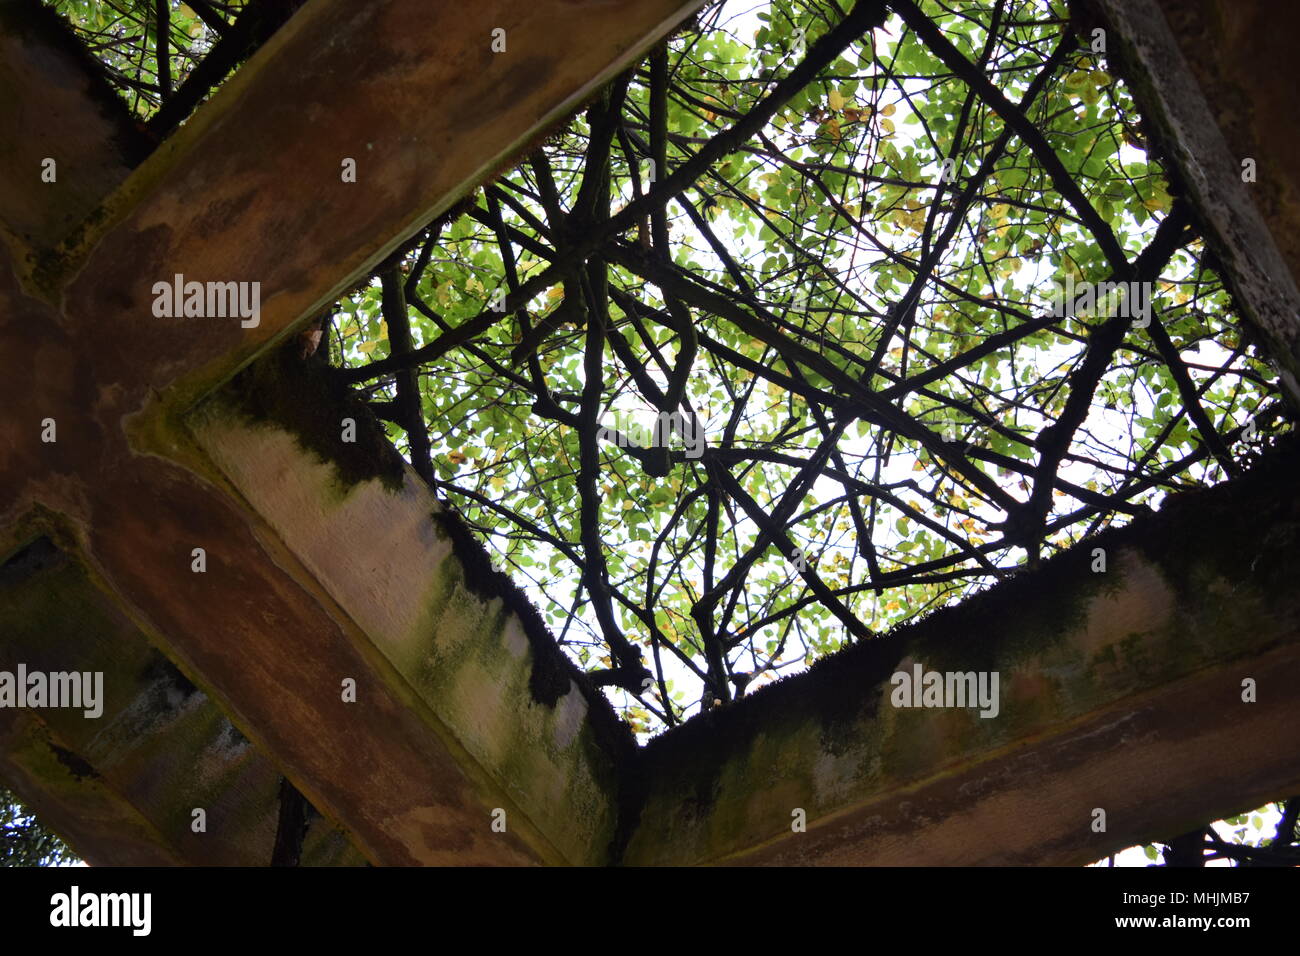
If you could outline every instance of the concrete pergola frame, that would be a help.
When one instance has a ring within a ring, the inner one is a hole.
[[[306,863],[1082,863],[1300,789],[1300,758],[1276,738],[1300,716],[1300,600],[1285,575],[1300,553],[1300,514],[1291,492],[1295,455],[1281,452],[1253,474],[1099,540],[1009,584],[691,723],[642,750],[547,635],[535,610],[499,576],[357,402],[272,354],[277,344],[431,218],[511,159],[699,6],[699,0],[492,0],[451,7],[414,0],[313,0],[147,160],[127,119],[93,88],[78,59],[43,32],[0,10],[0,128],[26,131],[0,141],[0,347],[18,359],[1,380],[0,669],[38,658],[54,670],[101,666],[109,688],[105,730],[50,712],[0,710],[0,777],[91,862],[259,862],[273,837],[276,772],[285,774],[321,812],[305,847]],[[966,711],[890,710],[888,675],[909,664],[1002,672],[1005,701],[997,721]],[[261,282],[260,323],[154,318],[151,286],[178,274],[197,280]],[[206,833],[190,828],[196,805],[214,810]],[[57,183],[39,182],[44,158],[57,159]],[[342,159],[357,160],[357,183],[341,181]],[[1107,552],[1106,573],[1092,571],[1092,547]],[[506,30],[506,52],[490,50],[496,28]],[[1246,678],[1259,688],[1255,704],[1241,699]],[[56,422],[57,442],[41,441],[46,419]],[[207,570],[193,571],[193,548],[204,549]],[[341,440],[345,419],[356,423],[356,443]]]

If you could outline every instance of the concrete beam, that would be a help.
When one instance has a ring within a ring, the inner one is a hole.
[[[1115,68],[1129,85],[1144,119],[1152,124],[1176,176],[1188,189],[1212,250],[1244,316],[1257,331],[1279,373],[1284,392],[1300,408],[1300,178],[1293,159],[1300,150],[1300,121],[1295,117],[1294,38],[1300,27],[1300,8],[1292,4],[1243,3],[1238,0],[1089,0],[1113,40],[1108,51]],[[1243,182],[1244,160],[1254,162],[1254,181]]]
[[[84,709],[0,708],[0,778],[91,865],[218,865],[263,866],[270,862],[279,814],[279,771],[227,720],[211,701],[155,650],[115,603],[94,584],[84,566],[42,533],[0,566],[0,672],[82,672],[102,674],[101,714],[88,716]],[[303,865],[362,865],[365,861],[335,825],[315,815],[303,844]],[[204,830],[193,830],[195,808],[204,810]],[[57,525],[43,529],[58,537]]]
[[[572,664],[537,658],[532,629],[504,612],[479,548],[451,561],[432,546],[419,601],[432,601],[435,582],[448,606],[424,605],[424,623],[452,620],[461,638],[481,627],[515,659],[465,687],[504,689],[526,679],[552,749],[543,755],[492,754],[520,766],[488,765],[480,748],[495,742],[483,726],[452,733],[443,723],[440,677],[418,674],[408,652],[449,652],[450,641],[410,645],[412,619],[373,620],[356,603],[340,604],[309,566],[311,551],[296,554],[188,433],[180,415],[424,223],[527,147],[697,7],[702,0],[492,0],[458,7],[411,0],[313,0],[56,250],[32,264],[16,256],[0,264],[0,347],[26,360],[0,382],[0,402],[24,412],[0,420],[0,541],[16,541],[15,527],[38,508],[57,514],[96,580],[145,627],[172,660],[329,816],[346,823],[359,850],[376,863],[476,863],[587,862],[604,859],[615,818],[607,761],[628,739],[607,711],[600,731],[582,711],[595,697],[571,689]],[[152,315],[153,284],[179,273],[193,279],[260,283],[259,324],[245,330],[237,319],[161,320]],[[408,489],[406,527],[412,535],[435,536],[427,492]],[[473,719],[518,719],[512,703],[472,714]],[[528,789],[528,760],[541,760],[545,792]],[[390,469],[396,453],[386,444],[363,468]],[[577,768],[578,804],[556,770]],[[493,830],[490,811],[508,810],[507,831]],[[356,160],[357,182],[344,181],[341,163]],[[192,571],[194,548],[206,551],[206,570]],[[355,681],[356,705],[342,698],[343,680]],[[41,438],[46,422],[58,423],[57,443]],[[539,807],[531,816],[512,801],[527,797]],[[449,664],[447,674],[469,681],[470,672]]]
[[[59,243],[117,187],[150,149],[149,141],[132,123],[124,105],[110,89],[88,53],[54,11],[35,0],[10,0],[0,4],[0,130],[6,131],[0,143],[0,233],[26,271],[35,267],[37,254]]]
[[[702,0],[500,0],[450,4],[411,0],[314,0],[302,8],[106,202],[98,227],[88,231],[38,278],[50,290],[70,279],[63,302],[69,315],[118,315],[97,323],[106,355],[130,355],[139,380],[186,408],[298,322],[319,310],[423,225],[521,154],[700,5]],[[260,282],[261,323],[246,329],[236,320],[161,322],[150,315],[153,284],[179,274],[198,280]],[[344,159],[356,162],[356,182],[342,179]]]
[[[211,391],[432,216],[502,164],[699,4],[674,0],[491,0],[454,9],[407,0],[314,0],[51,256],[0,267],[0,346],[26,359],[0,381],[0,404],[25,412],[0,421],[0,539],[16,541],[14,524],[41,507],[55,514],[94,582],[330,817],[348,826],[357,849],[376,863],[1077,862],[1259,802],[1300,783],[1300,766],[1260,729],[1295,722],[1297,600],[1284,571],[1296,559],[1300,525],[1289,483],[1297,456],[1100,540],[1108,571],[1092,573],[1090,545],[1017,582],[838,657],[659,739],[638,758],[604,703],[539,631],[540,622],[400,461],[365,412],[271,364],[257,366],[220,396]],[[997,719],[958,710],[893,710],[888,677],[913,661],[933,670],[998,671],[1004,692]],[[150,312],[152,283],[172,277],[261,282],[261,322],[156,320]],[[147,859],[184,856],[166,821],[142,812],[125,779],[86,798]],[[65,773],[23,744],[43,734],[111,780],[112,761],[65,727],[7,724],[6,767],[33,788],[31,767]],[[1293,314],[1255,319],[1284,345]],[[40,441],[42,417],[58,419],[58,444]],[[1243,678],[1259,682],[1259,704],[1240,701]],[[356,158],[358,182],[342,182],[339,163]],[[791,833],[792,810],[806,811],[808,833]],[[1234,248],[1251,247],[1253,232],[1225,233]],[[1095,808],[1108,812],[1106,833],[1091,830]],[[492,30],[505,30],[506,53],[492,53]],[[343,417],[356,419],[357,442],[343,440]],[[67,222],[27,231],[46,242]],[[1278,272],[1253,260],[1265,290]],[[491,828],[493,809],[507,810],[505,833]],[[69,198],[69,222],[92,198]],[[193,548],[204,548],[207,567],[193,571]],[[1178,818],[1159,809],[1173,792]]]
[[[1300,756],[1278,729],[1300,722],[1300,596],[1292,572],[1300,556],[1300,504],[1293,493],[1298,454],[1293,446],[1235,482],[1175,499],[1159,514],[1102,534],[1030,572],[962,603],[818,663],[810,670],[650,742],[641,769],[644,799],[623,861],[630,864],[1085,864],[1134,843],[1163,838],[1300,790]],[[894,707],[892,675],[918,664],[928,671],[998,673],[1001,705],[995,718],[967,708]],[[1258,703],[1243,702],[1243,680],[1256,682]],[[807,832],[793,832],[797,809],[807,816]],[[1106,812],[1105,832],[1092,829],[1097,809]],[[1106,571],[1093,571],[1098,547],[1105,553]]]
[[[358,650],[447,749],[447,776],[478,782],[462,804],[449,800],[438,808],[439,829],[488,835],[491,811],[504,808],[510,833],[520,832],[542,860],[575,864],[604,864],[615,838],[620,806],[620,777],[634,750],[633,738],[606,701],[559,650],[536,610],[504,574],[492,570],[482,548],[400,459],[362,405],[332,392],[320,373],[295,360],[254,366],[189,416],[198,446],[352,624]],[[335,698],[338,680],[353,673],[322,644],[313,651],[325,666],[335,666],[334,679],[314,691],[315,698]],[[301,700],[297,734],[321,736],[327,729]],[[359,778],[357,800],[381,800],[370,783]],[[368,701],[348,709],[367,721]],[[372,739],[366,748],[382,754],[382,739]],[[382,726],[369,732],[383,738]]]

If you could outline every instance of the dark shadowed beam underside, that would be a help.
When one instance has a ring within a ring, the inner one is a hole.
[[[214,705],[145,639],[109,597],[97,589],[75,557],[56,547],[59,528],[38,519],[30,528],[34,541],[0,566],[0,672],[66,672],[73,661],[78,671],[104,675],[94,700],[79,701],[101,712],[87,720],[84,708],[0,709],[0,778],[90,865],[171,865],[182,864],[264,866],[270,862],[279,806],[279,771],[226,719]],[[303,845],[306,865],[360,865],[365,861],[338,830],[314,814]]]

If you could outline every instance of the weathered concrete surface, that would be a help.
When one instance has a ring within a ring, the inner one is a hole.
[[[108,596],[94,586],[83,566],[42,534],[0,566],[0,671],[82,671],[102,673],[102,714],[87,717],[85,709],[0,709],[0,777],[90,864],[267,866],[271,859],[279,808],[279,773],[192,683],[153,648]],[[360,865],[365,862],[339,830],[316,816],[303,842],[303,865]],[[205,810],[205,829],[197,834],[192,827],[196,807]],[[59,536],[57,526],[32,527]]]
[[[1130,844],[1168,837],[1225,814],[1250,808],[1300,789],[1300,757],[1290,732],[1300,718],[1300,594],[1293,585],[1300,556],[1300,501],[1293,492],[1300,456],[1293,450],[1231,484],[1176,500],[1162,513],[1097,537],[1028,575],[817,664],[809,671],[653,741],[644,753],[645,802],[623,861],[632,864],[1084,864]],[[928,671],[999,672],[1000,714],[985,719],[974,709],[903,709],[892,706],[890,677],[918,662]],[[1257,681],[1258,703],[1242,702],[1242,680]],[[1093,548],[1106,550],[1107,572],[1092,572]],[[796,807],[807,814],[807,833],[791,832]],[[1106,832],[1091,830],[1096,807],[1106,811]]]
[[[1208,243],[1222,263],[1225,276],[1246,319],[1257,329],[1280,373],[1285,392],[1300,407],[1300,195],[1300,122],[1294,109],[1300,93],[1296,70],[1294,37],[1300,29],[1300,6],[1293,3],[1258,3],[1235,0],[1087,0],[1110,28],[1112,63],[1131,88],[1144,120],[1157,132],[1167,160],[1191,194]],[[1254,159],[1256,182],[1243,182],[1243,161]]]
[[[624,862],[896,861],[911,847],[909,862],[1082,861],[1264,799],[1299,781],[1291,758],[1257,728],[1294,725],[1294,668],[1295,600],[1277,576],[1296,557],[1291,488],[1272,484],[1245,515],[1224,506],[1225,534],[1196,531],[1199,511],[1144,526],[1170,533],[1158,549],[1135,532],[1113,539],[1110,577],[1093,579],[1074,555],[1023,585],[848,655],[670,736],[621,767],[621,746],[579,680],[545,658],[522,610],[499,591],[476,549],[461,546],[402,467],[385,444],[341,445],[337,419],[306,393],[263,421],[234,421],[228,393],[186,418],[205,395],[468,187],[648,45],[690,3],[539,0],[432,8],[415,0],[314,0],[247,68],[52,254],[42,247],[116,174],[113,159],[68,194],[65,220],[29,229],[21,200],[0,202],[13,256],[0,263],[0,349],[23,358],[0,383],[0,477],[0,551],[22,545],[24,523],[37,508],[52,512],[97,585],[328,817],[349,827],[356,849],[377,863],[602,862],[611,833]],[[880,682],[911,651],[929,668],[1006,667],[1002,717],[983,721],[965,712],[885,712]],[[191,279],[261,281],[261,324],[242,330],[237,320],[155,320],[150,286],[179,271]],[[135,810],[124,780],[84,803],[149,859],[181,854],[153,816]],[[47,782],[20,768],[45,766],[61,784],[65,771],[14,743],[5,768],[41,809]],[[1260,704],[1238,704],[1242,670],[1261,682]],[[788,836],[792,807],[808,810],[811,832]],[[509,53],[489,56],[493,26],[505,27]],[[1110,811],[1104,839],[1088,829],[1096,806]],[[24,171],[0,180],[0,193],[30,188]],[[358,183],[341,184],[339,162],[357,158]],[[1073,594],[1074,617],[1062,624],[1058,593]],[[58,421],[58,443],[39,440],[45,417]],[[490,830],[493,807],[507,809],[508,832]],[[207,571],[191,572],[192,548],[207,550]],[[1170,793],[1178,794],[1182,820],[1159,809]],[[340,699],[343,679],[357,680],[357,703]],[[71,815],[74,802],[50,798],[50,813]],[[1024,786],[1027,772],[1040,775],[1042,800]],[[75,77],[59,109],[75,110]],[[500,737],[531,733],[531,749]],[[47,731],[25,724],[23,741]],[[82,104],[93,128],[98,105]]]
[[[487,806],[506,808],[510,828],[533,832],[555,862],[606,863],[618,820],[620,772],[632,756],[634,740],[601,695],[587,685],[576,667],[559,651],[536,611],[504,577],[490,572],[480,546],[469,537],[453,540],[445,509],[415,472],[400,461],[361,405],[332,398],[313,370],[289,361],[243,375],[190,416],[191,427],[203,451],[348,617],[408,691],[411,711],[422,715],[470,776],[487,782]],[[343,434],[347,422],[356,429],[361,456],[380,446],[391,468],[367,477],[352,471]],[[483,831],[486,817],[447,810],[443,826]],[[308,407],[310,414],[294,416],[295,407]]]
[[[187,406],[300,320],[317,312],[404,240],[534,142],[702,3],[698,0],[492,0],[461,4],[432,4],[422,0],[314,0],[304,7],[105,203],[104,216],[38,278],[44,285],[69,280],[63,292],[65,315],[111,314],[94,346],[135,360],[137,384],[169,392],[164,401]],[[243,329],[238,321],[163,323],[151,317],[152,283],[174,276],[261,282],[262,313],[258,327]],[[357,161],[356,183],[342,182],[343,159]],[[506,52],[493,53],[494,30],[504,30]]]
[[[13,179],[0,192],[0,234],[17,256],[57,243],[88,216],[107,194],[119,186],[149,149],[144,137],[131,123],[113,91],[84,63],[89,56],[52,11],[36,2],[11,2],[0,3],[0,170]],[[43,181],[46,159],[54,160],[54,183]]]
[[[392,863],[482,863],[575,862],[606,847],[579,845],[583,826],[609,830],[608,806],[596,798],[573,832],[555,831],[562,848],[517,811],[504,834],[491,830],[491,809],[512,809],[508,773],[490,775],[437,724],[418,692],[189,438],[181,414],[434,215],[536,138],[698,6],[701,0],[495,0],[457,7],[412,0],[313,0],[180,130],[53,251],[35,245],[0,262],[0,349],[24,359],[0,380],[0,403],[17,412],[0,420],[0,545],[21,544],[15,527],[37,507],[58,515],[97,581],[142,624],[170,657],[328,817],[345,825],[368,860]],[[260,282],[261,314],[256,328],[242,328],[239,319],[161,320],[152,315],[153,284],[179,273],[191,279]],[[585,747],[573,695],[557,694],[556,744],[572,732]],[[42,244],[63,225],[28,230],[17,217],[6,229]],[[29,188],[25,171],[0,170],[5,191]],[[68,208],[82,202],[112,177],[91,178]],[[357,160],[357,183],[341,182],[342,159]],[[100,106],[86,98],[79,113],[93,129]],[[69,69],[67,109],[85,80]],[[195,547],[207,549],[207,571],[190,570]],[[356,680],[357,703],[340,699],[345,678]],[[493,29],[506,30],[506,52],[492,53]],[[58,442],[41,441],[45,420],[57,422]]]
[[[204,476],[204,459],[192,451],[189,469],[164,458],[133,453],[122,430],[121,390],[94,387],[99,378],[89,355],[38,348],[31,352],[31,394],[9,407],[29,409],[30,418],[6,417],[0,425],[13,438],[6,464],[25,470],[0,472],[0,495],[6,526],[40,506],[58,515],[73,531],[76,546],[97,579],[155,637],[174,663],[242,728],[261,751],[271,756],[315,807],[353,832],[357,847],[373,862],[434,862],[453,859],[517,863],[537,859],[513,833],[491,834],[485,812],[481,828],[439,827],[445,807],[483,805],[467,787],[454,759],[389,683],[391,672],[377,671],[362,649],[368,642],[264,524],[225,489],[218,475]],[[0,319],[9,319],[0,334],[27,319],[35,330],[59,334],[35,302],[4,281],[13,274],[0,269]],[[60,426],[56,444],[39,443],[42,399]],[[340,698],[342,678],[355,678],[360,705],[345,705]],[[195,547],[206,549],[207,572],[192,572]],[[189,449],[178,438],[172,447],[178,456]],[[26,378],[21,369],[7,381]]]

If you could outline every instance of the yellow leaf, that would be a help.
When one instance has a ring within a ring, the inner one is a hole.
[[[834,112],[839,112],[844,108],[845,100],[842,94],[837,89],[833,89],[829,92],[828,101],[830,109]]]
[[[884,117],[892,116],[896,110],[896,105],[892,103],[881,108],[880,112]]]
[[[882,118],[881,123],[882,128],[885,130],[886,134],[893,134],[895,129],[893,122],[887,118]]]
[[[563,286],[557,285],[550,288],[547,293],[547,298],[553,301],[562,298],[564,294]]]

